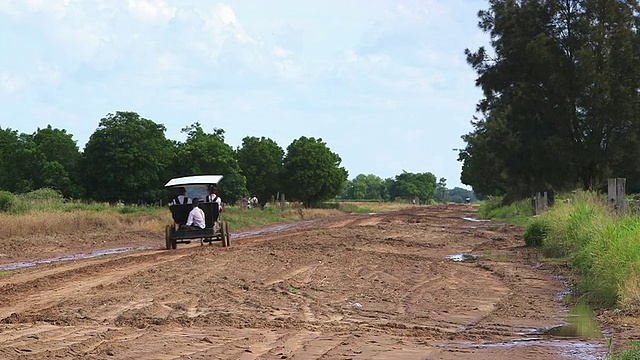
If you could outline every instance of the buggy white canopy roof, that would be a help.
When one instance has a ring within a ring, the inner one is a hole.
[[[190,176],[170,179],[165,185],[165,187],[175,187],[191,185],[207,185],[218,184],[222,180],[223,176],[221,175],[199,175],[195,176]]]

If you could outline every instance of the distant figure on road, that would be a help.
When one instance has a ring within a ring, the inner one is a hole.
[[[244,195],[242,199],[241,202],[241,208],[242,210],[246,210],[249,206],[248,199]]]
[[[470,196],[469,198],[468,196],[465,200],[466,203],[469,204],[470,204],[471,200]]]

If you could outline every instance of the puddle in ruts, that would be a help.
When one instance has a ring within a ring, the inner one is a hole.
[[[489,222],[492,220],[483,219],[479,219],[471,217],[463,217],[462,219],[467,221],[476,222]]]
[[[505,342],[474,343],[472,342],[450,343],[435,345],[438,347],[475,349],[492,348],[497,348],[534,347],[545,347],[557,349],[557,354],[568,359],[585,360],[598,360],[603,359],[607,352],[605,346],[601,344],[592,343],[584,341],[562,339],[564,340],[557,340],[534,337],[527,337]]]
[[[594,319],[593,309],[590,306],[583,303],[580,303],[569,308],[567,318],[566,317],[567,324],[558,326],[555,326],[539,330],[533,334],[538,334],[547,335],[553,338],[573,338],[577,339],[596,338],[600,338],[604,336]]]
[[[138,250],[147,250],[156,249],[153,247],[144,246],[140,247],[129,247],[101,250],[97,250],[90,253],[86,253],[70,255],[66,255],[48,259],[25,261],[18,262],[2,265],[0,265],[0,271],[4,271],[13,270],[30,267],[43,264],[47,264],[64,261],[69,261],[93,258],[106,255],[118,254]]]
[[[477,343],[467,342],[442,344],[437,346],[444,347],[467,348],[479,349],[486,348],[506,348],[531,346],[552,348],[557,349],[557,354],[571,359],[590,360],[603,359],[607,353],[605,345],[599,341],[604,335],[599,329],[593,318],[593,311],[591,307],[582,303],[569,307],[566,319],[567,324],[563,325],[531,330],[516,334],[524,337],[505,342],[497,342]],[[466,330],[462,327],[461,331]]]
[[[479,257],[479,255],[471,254],[456,254],[452,255],[449,255],[445,258],[452,260],[456,262],[472,262],[476,261]]]

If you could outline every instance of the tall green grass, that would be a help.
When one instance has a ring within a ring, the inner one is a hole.
[[[609,352],[605,359],[608,360],[640,360],[640,341],[630,341],[628,350],[624,350],[614,353],[611,350],[611,343],[609,343],[609,348],[610,346]]]
[[[505,205],[503,196],[490,196],[481,202],[477,214],[480,218],[489,219],[507,222],[519,225],[525,225],[529,223],[532,215],[532,207],[530,201],[527,199]]]
[[[640,305],[637,282],[640,270],[640,219],[635,215],[617,216],[608,211],[604,197],[598,194],[585,192],[577,194],[569,203],[559,203],[548,212],[535,219],[531,225],[543,222],[546,230],[542,245],[542,250],[545,256],[556,258],[566,258],[578,276],[577,292],[593,304],[608,307],[619,305],[631,306]]]

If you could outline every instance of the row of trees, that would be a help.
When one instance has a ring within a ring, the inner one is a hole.
[[[440,178],[436,184],[436,176],[429,172],[423,173],[412,173],[405,172],[392,178],[383,179],[378,176],[371,174],[367,175],[363,174],[358,175],[347,183],[339,197],[342,199],[354,199],[371,200],[394,201],[397,199],[411,199],[418,197],[422,201],[429,202],[433,201],[440,202],[449,202],[464,203],[469,199],[472,201],[478,201],[473,191],[457,187],[453,189],[446,189],[446,178]]]
[[[626,177],[629,185],[636,188],[640,185],[640,73],[640,10],[637,0],[490,0],[489,9],[479,12],[479,27],[491,36],[491,51],[482,47],[475,51],[466,50],[468,62],[478,74],[476,84],[483,89],[484,97],[476,108],[482,116],[473,120],[474,131],[462,137],[467,146],[459,152],[459,160],[463,162],[462,181],[481,194],[507,194],[509,198],[528,196],[537,191],[574,189],[578,187],[598,189],[608,177]]]
[[[269,138],[245,137],[241,146],[236,149],[225,143],[224,130],[216,129],[211,133],[206,133],[198,122],[181,130],[187,135],[184,142],[171,141],[165,137],[166,128],[133,112],[117,112],[103,117],[81,153],[70,133],[49,126],[31,135],[19,134],[14,130],[0,128],[0,190],[20,193],[44,187],[56,189],[68,198],[114,202],[123,201],[130,203],[142,202],[149,203],[170,197],[163,187],[167,180],[174,177],[201,174],[223,174],[224,178],[220,186],[221,196],[228,202],[234,202],[246,195],[256,195],[263,203],[281,191],[290,199],[304,202],[308,207],[335,197],[346,188],[348,173],[341,165],[341,158],[330,150],[321,139],[302,137],[293,141],[285,150]],[[393,180],[387,179],[383,185],[363,196],[352,191],[358,197],[383,199],[418,196],[425,199],[434,199],[436,186],[435,176],[429,173],[415,174],[404,172]],[[360,178],[373,176],[359,175],[354,182],[359,184]]]

